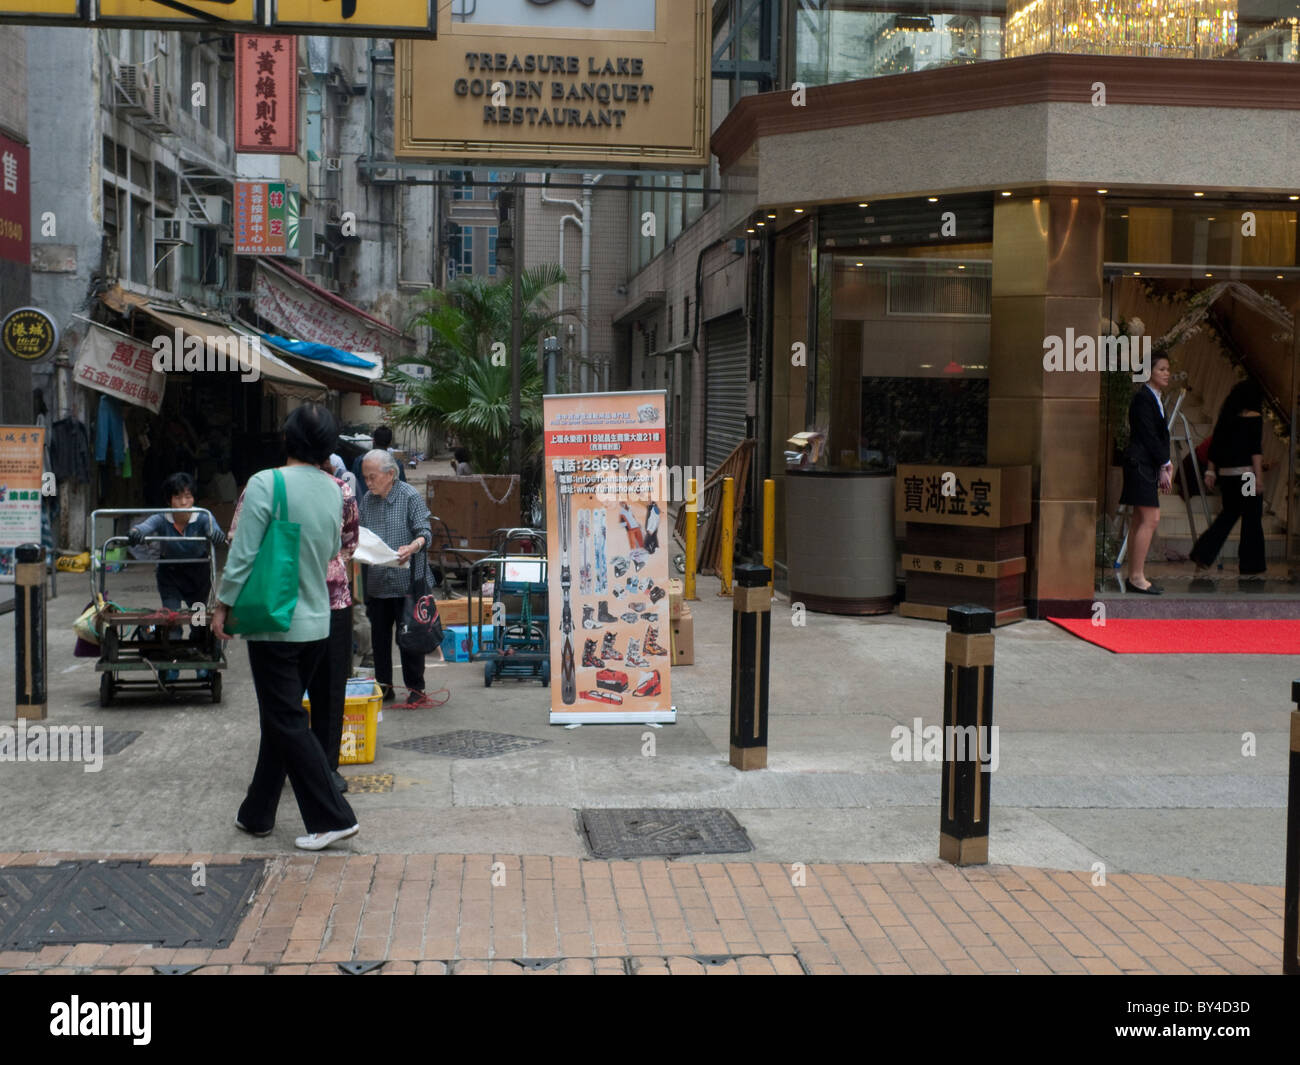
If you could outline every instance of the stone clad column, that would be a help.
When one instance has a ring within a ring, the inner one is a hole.
[[[1075,334],[1098,336],[1101,318],[1104,197],[1091,190],[998,198],[994,210],[988,463],[993,466],[1028,464],[1034,468],[1032,524],[1028,532],[1026,597],[1032,618],[1093,601],[1097,494],[1097,455],[1100,427],[1100,375],[1095,372],[1046,372],[1043,367],[1044,338],[1073,329]]]

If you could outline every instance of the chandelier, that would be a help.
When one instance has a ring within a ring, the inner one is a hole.
[[[1213,58],[1236,47],[1237,7],[1225,7],[1221,0],[1007,0],[1005,56],[1015,57],[1047,52],[1185,58]]]

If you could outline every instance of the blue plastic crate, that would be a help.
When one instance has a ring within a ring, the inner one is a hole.
[[[445,661],[469,662],[471,650],[476,654],[479,650],[479,626],[444,626],[444,638],[441,646]]]

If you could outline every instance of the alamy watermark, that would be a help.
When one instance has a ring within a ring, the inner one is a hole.
[[[152,343],[154,351],[152,366],[155,372],[239,372],[243,383],[260,379],[261,339],[232,334],[204,336],[186,333],[177,327],[172,337],[162,335],[155,338]]]
[[[922,726],[923,718],[913,718],[912,730],[904,725],[898,725],[891,729],[891,758],[897,762],[924,761],[936,762],[951,761],[977,761],[984,773],[996,772],[999,762],[999,726]]]
[[[89,773],[102,771],[104,755],[104,726],[52,725],[28,725],[26,719],[20,719],[17,725],[0,725],[0,762],[79,762],[83,764],[83,771]]]
[[[116,1002],[82,1001],[78,995],[71,995],[69,1001],[55,1001],[50,1006],[50,1035],[57,1037],[86,1037],[90,1036],[131,1037],[133,1045],[143,1046],[151,1043],[151,1002]]]
[[[595,496],[600,502],[649,502],[684,503],[688,513],[699,511],[699,496],[704,487],[705,473],[703,466],[666,466],[660,459],[639,457],[610,457],[576,460],[579,469],[586,471],[588,465],[597,478]]]
[[[1066,328],[1064,336],[1046,336],[1043,341],[1044,352],[1042,365],[1044,370],[1054,372],[1089,372],[1118,371],[1131,372],[1133,381],[1144,382],[1150,380],[1152,361],[1152,341],[1149,335],[1134,336],[1120,335],[1076,336],[1073,328]]]

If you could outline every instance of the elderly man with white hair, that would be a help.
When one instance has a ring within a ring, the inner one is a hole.
[[[373,566],[365,567],[366,608],[372,631],[372,647],[376,677],[386,701],[394,699],[392,651],[395,627],[401,620],[405,597],[414,584],[427,586],[429,571],[426,550],[431,539],[430,511],[417,489],[400,479],[397,460],[387,450],[377,449],[363,455],[362,470],[368,491],[360,501],[360,521],[395,551],[401,561],[412,560],[409,569]],[[401,709],[418,709],[435,705],[425,692],[423,655],[399,649],[404,684],[409,694]]]

